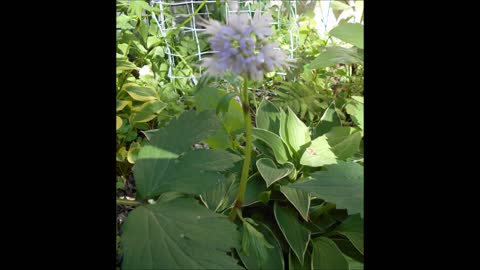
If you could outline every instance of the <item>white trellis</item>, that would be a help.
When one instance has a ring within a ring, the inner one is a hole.
[[[185,78],[190,78],[196,85],[198,77],[202,75],[202,69],[200,66],[198,72],[187,77],[176,74],[172,70],[182,57],[186,57],[186,55],[181,55],[174,51],[173,46],[167,38],[167,33],[173,30],[186,19],[192,15],[195,11],[204,1],[200,0],[151,0],[150,4],[159,8],[161,14],[151,14],[159,29],[162,37],[165,41],[165,54],[167,55],[168,65],[167,75],[170,79]],[[297,1],[291,0],[276,1],[234,0],[227,0],[225,5],[225,11],[227,23],[230,14],[238,12],[253,15],[255,4],[264,7],[258,10],[262,13],[265,12],[273,6],[277,6],[277,20],[271,24],[279,26],[288,23],[289,34],[287,38],[289,45],[288,52],[289,58],[294,59],[298,45],[297,8]],[[199,28],[197,24],[199,18],[208,19],[216,5],[217,0],[207,0],[204,6],[185,26],[181,27],[181,31],[185,34],[191,33],[193,41],[196,43],[196,51],[187,53],[189,57],[195,57],[199,64],[205,54],[211,54],[212,51],[201,50],[199,39],[199,35],[204,29]],[[286,12],[288,20],[287,22],[280,20],[280,12]],[[280,75],[286,75],[279,72]]]

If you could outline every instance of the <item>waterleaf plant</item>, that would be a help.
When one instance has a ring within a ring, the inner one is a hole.
[[[232,86],[228,91],[217,84],[201,81],[194,91],[194,110],[187,110],[164,126],[144,131],[144,141],[129,157],[134,160],[133,172],[136,188],[136,200],[117,199],[118,204],[134,208],[128,215],[121,232],[122,269],[363,269],[364,242],[363,237],[363,167],[357,157],[363,154],[363,98],[359,96],[350,97],[341,104],[336,100],[324,101],[323,112],[307,123],[300,114],[288,106],[282,108],[264,97],[255,107],[253,120],[249,87],[254,82],[262,82],[268,72],[291,67],[293,63],[271,38],[273,34],[271,14],[255,12],[252,18],[246,13],[229,15],[228,25],[212,19],[202,23],[214,54],[203,59],[202,64],[209,74],[219,78],[233,76],[241,77],[242,86],[237,85],[235,79],[230,79]],[[147,87],[126,83],[124,88],[127,95],[154,110],[162,108],[156,92]],[[360,47],[358,39],[344,34],[353,28],[338,29],[334,34]],[[119,101],[116,107],[120,110],[130,105],[129,101]],[[349,122],[342,114],[347,111]]]

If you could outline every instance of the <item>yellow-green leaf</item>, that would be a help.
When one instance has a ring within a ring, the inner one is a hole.
[[[146,101],[157,100],[158,96],[155,90],[155,89],[148,87],[143,87],[138,85],[134,83],[128,83],[123,86],[123,87],[126,92],[135,100],[140,101]]]
[[[134,142],[134,143],[131,144],[127,154],[127,161],[132,164],[134,164],[140,150],[140,145]]]
[[[116,130],[117,130],[121,127],[123,123],[122,119],[118,116],[116,116]]]
[[[117,112],[120,111],[128,105],[131,106],[131,101],[123,100],[117,100],[116,103],[116,110]]]
[[[117,151],[116,158],[117,161],[124,161],[127,155],[127,152],[125,146],[122,147]]]
[[[335,37],[340,39],[348,43],[352,44],[361,49],[364,49],[364,27],[362,24],[358,23],[347,23],[339,25],[330,31],[330,34]]]
[[[144,104],[140,107],[136,109],[136,113],[132,114],[131,118],[133,123],[140,123],[147,122],[155,118],[159,112],[161,112],[167,105],[167,104],[160,101],[151,101]]]
[[[291,146],[294,151],[299,152],[301,147],[307,143],[311,141],[311,139],[308,127],[302,122],[290,108],[288,108],[288,114],[287,118],[286,127],[287,143]]]
[[[337,163],[335,154],[332,151],[325,135],[322,135],[311,142],[306,149],[302,156],[300,160],[300,164],[313,167],[318,167],[331,164],[335,164]]]

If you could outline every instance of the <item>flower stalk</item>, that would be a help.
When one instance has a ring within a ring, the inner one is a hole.
[[[244,117],[245,125],[245,136],[246,140],[245,151],[245,159],[243,164],[241,177],[239,189],[235,202],[234,206],[231,210],[229,216],[229,220],[234,221],[237,214],[237,208],[240,212],[243,204],[247,183],[249,172],[251,158],[252,146],[252,127],[248,94],[248,82],[247,78],[244,78],[243,92],[241,96],[242,96],[242,105]]]

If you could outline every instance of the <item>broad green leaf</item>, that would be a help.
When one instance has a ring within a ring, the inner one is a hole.
[[[340,39],[348,43],[352,44],[361,49],[364,49],[364,28],[362,24],[358,23],[344,23],[346,24],[341,24],[336,27],[330,31],[330,35],[331,35]]]
[[[325,270],[346,270],[350,268],[346,259],[340,250],[333,241],[328,238],[324,237],[320,237],[312,241],[313,246],[312,261],[312,269]]]
[[[138,31],[139,37],[142,44],[146,44],[148,35],[149,27],[150,26],[143,21],[141,21],[139,22]]]
[[[264,98],[260,103],[257,110],[256,115],[256,127],[267,130],[279,135],[281,122],[280,121],[281,116],[280,115],[280,109],[271,102]]]
[[[179,198],[172,201],[160,202],[150,205],[143,205],[130,212],[126,222],[123,227],[122,242],[123,258],[122,269],[242,269],[233,258],[226,254],[232,248],[239,246],[239,237],[235,224],[229,222],[226,216],[217,214],[198,204],[193,198]]]
[[[120,127],[121,127],[123,123],[122,119],[118,116],[116,116],[116,130],[120,129]]]
[[[243,206],[248,206],[261,201],[261,199],[262,193],[266,191],[266,189],[264,181],[260,175],[261,174],[255,174],[250,177],[249,178],[247,182],[247,186],[244,199]],[[236,193],[238,192],[238,186],[237,188]]]
[[[300,164],[313,167],[318,167],[326,165],[338,163],[335,155],[332,151],[327,141],[327,137],[324,135],[319,137],[318,137],[311,142],[306,149],[302,156],[300,160]]]
[[[140,145],[134,142],[130,145],[127,155],[127,161],[132,164],[134,164],[138,156],[138,154],[141,148]]]
[[[331,1],[330,3],[330,7],[334,10],[343,10],[351,8],[352,7],[348,5],[339,1]]]
[[[137,17],[141,17],[143,12],[144,11],[148,11],[152,10],[152,7],[147,3],[149,2],[141,1],[130,1],[128,10],[129,12]]]
[[[277,135],[267,130],[257,128],[253,128],[252,131],[252,135],[253,137],[262,141],[268,145],[273,151],[277,162],[281,164],[283,164],[289,161],[289,156],[287,152],[287,147],[281,138]]]
[[[233,148],[232,142],[224,126],[222,126],[214,135],[203,141],[212,148],[223,150],[225,150],[228,148]]]
[[[147,39],[147,48],[149,48],[149,50],[152,46],[153,45],[158,43],[162,41],[163,40],[155,36],[149,36]],[[152,50],[154,56],[155,55],[159,55],[162,59],[164,56],[164,52],[162,47],[160,46],[159,46]]]
[[[231,208],[232,208],[239,188],[239,179],[232,174],[224,181],[201,195],[200,197],[202,201],[206,206],[208,208],[217,212],[222,212]],[[266,190],[264,183],[258,173],[248,178],[243,205],[245,207],[256,203],[261,202],[262,196],[265,196]]]
[[[342,142],[347,138],[356,133],[360,133],[360,130],[356,128],[344,126],[345,127],[335,127],[330,130],[325,136],[330,146],[334,147],[333,146],[338,144]]]
[[[117,152],[116,156],[116,160],[122,162],[120,161],[124,161],[128,153],[125,146],[122,146]]]
[[[213,211],[220,213],[227,209],[231,207],[235,200],[236,195],[238,190],[239,182],[236,178],[235,174],[230,174],[225,181],[215,186],[210,190],[204,193],[200,196],[201,200],[205,205],[205,206]]]
[[[133,21],[133,18],[124,14],[122,14],[116,17],[116,28],[121,28],[119,29],[126,30],[132,29],[135,27],[129,22]]]
[[[353,102],[346,105],[345,108],[347,112],[351,117],[354,123],[363,130],[364,130],[364,105],[361,103],[357,102]]]
[[[205,138],[210,136],[221,127],[221,123],[213,110],[207,110],[202,112],[188,111],[184,112],[179,118],[172,120],[168,126],[157,130],[151,137],[151,143],[157,147],[171,152],[178,153],[178,154],[189,150],[193,144],[201,141]]]
[[[253,245],[249,245],[248,252],[249,256],[246,256],[243,252],[239,251],[238,253],[241,260],[248,270],[269,269],[273,269],[284,270],[284,261],[282,251],[280,244],[278,240],[270,229],[262,223],[258,222],[258,225],[255,229],[264,236],[265,240],[274,248],[267,248],[264,246]],[[255,250],[254,247],[263,247],[264,252],[261,250]],[[266,255],[261,258],[256,257],[258,253]]]
[[[193,152],[187,152],[180,160],[176,160],[181,154],[190,149],[192,145],[214,134],[222,125],[212,109],[198,113],[191,111],[183,113],[178,119],[172,120],[168,126],[158,130],[150,137],[150,141],[144,145],[140,151],[133,171],[137,186],[137,194],[140,199],[148,199],[167,191],[175,191],[193,194],[197,194],[202,193],[207,190],[213,185],[223,180],[223,176],[215,172],[197,168],[193,165],[189,156]],[[216,159],[216,155],[203,158],[207,160],[197,160],[194,162],[210,162],[210,158]]]
[[[327,138],[328,143],[331,147],[332,152],[336,155],[338,159],[346,160],[347,158],[352,157],[352,155],[359,151],[359,148],[362,137],[361,131],[350,127],[335,127],[325,135]]]
[[[223,125],[229,134],[237,134],[243,131],[244,127],[244,121],[243,112],[241,106],[235,99],[231,98],[225,99],[225,97],[232,96],[223,90],[211,87],[205,87],[200,89],[195,92],[195,104],[198,110],[200,111],[208,109],[214,109],[218,110],[218,106],[228,101],[228,105],[222,109],[226,109],[225,113],[221,117]]]
[[[117,62],[119,58],[119,55],[125,59],[129,59],[126,56],[128,52],[128,47],[130,46],[126,43],[117,43]]]
[[[137,70],[139,69],[134,63],[130,62],[126,56],[118,53],[116,55],[116,67],[117,73],[120,73],[126,70],[133,70],[133,69]]]
[[[147,140],[150,140],[151,138],[159,129],[153,129],[151,130],[141,131],[145,136]]]
[[[255,257],[258,261],[260,265],[264,265],[264,260],[268,255],[268,249],[273,249],[273,246],[267,241],[262,233],[255,229],[254,225],[259,226],[255,223],[251,224],[246,220],[250,220],[249,218],[245,218],[245,221],[243,221],[242,236],[242,250],[243,254],[247,256],[251,256]],[[253,255],[251,251],[253,251]]]
[[[346,219],[338,226],[334,229],[337,231],[346,232],[356,232],[363,233],[364,229],[364,223],[363,219],[360,214],[354,214],[352,215],[351,215]]]
[[[332,203],[336,204],[338,209],[344,208],[348,209],[348,213],[351,214],[360,213],[363,217],[363,196],[364,198],[363,189],[363,166],[353,162],[346,162],[338,160],[338,164],[326,166],[327,170],[314,172],[308,177],[288,186],[292,188],[297,188],[309,192],[318,197]]]
[[[364,97],[362,96],[351,96],[351,98],[363,104],[364,104]]]
[[[164,192],[171,191],[175,191],[190,194],[199,194],[204,192],[211,188],[215,185],[221,183],[224,179],[223,175],[218,173],[207,170],[203,170],[195,167],[196,162],[210,163],[210,159],[197,161],[193,164],[185,161],[182,159],[191,160],[188,156],[196,151],[187,152],[185,155],[179,158],[176,154],[159,149],[154,147],[150,144],[145,144],[141,150],[138,156],[134,173],[137,185],[137,196],[141,199],[151,198]],[[232,162],[231,167],[235,166]]]
[[[217,102],[216,113],[223,113],[227,112],[231,103],[231,99],[233,99],[236,95],[237,97],[237,93],[233,92],[225,95]]]
[[[154,100],[158,99],[158,96],[156,92],[153,88],[140,86],[134,83],[128,83],[123,86],[123,88],[134,100],[141,101],[147,101]]]
[[[288,111],[286,125],[286,129],[287,143],[291,146],[294,151],[299,152],[301,147],[307,143],[311,141],[309,130],[307,126],[302,122],[290,108],[288,108]]]
[[[134,122],[134,127],[140,130],[147,130],[151,127],[145,122],[136,122],[135,124]]]
[[[328,235],[332,235],[331,241],[332,239],[341,251],[345,257],[351,257],[352,259],[357,261],[363,263],[364,259],[364,257],[355,247],[350,241],[348,238],[344,237],[340,237],[337,235],[330,234]]]
[[[333,46],[331,47],[327,47],[324,52],[323,52],[309,64],[309,68],[314,69],[318,69],[322,68],[335,66],[338,64],[363,64],[363,60],[360,57],[356,48],[345,48],[337,46]]]
[[[364,253],[364,241],[363,224],[363,220],[359,214],[355,214],[350,216],[337,227],[335,228],[335,232],[339,233],[346,237],[359,252],[363,255]]]
[[[332,102],[322,116],[319,122],[315,128],[315,134],[317,137],[322,135],[330,131],[333,127],[337,126],[341,126],[341,120],[337,112],[336,113],[335,102]]]
[[[245,124],[242,107],[241,106],[235,99],[231,99],[229,107],[227,112],[223,114],[222,118],[222,122],[229,133],[233,135],[236,134],[243,132]]]
[[[222,98],[226,93],[226,92],[220,89],[215,88],[211,87],[205,87],[198,89],[195,93],[194,100],[196,109],[199,111],[207,110],[212,109],[216,109],[217,105]]]
[[[161,63],[158,69],[159,73],[159,77],[162,78],[164,78],[166,75],[168,70],[168,66],[169,67],[167,63]]]
[[[165,53],[163,47],[159,46],[157,47],[156,47],[148,54],[152,54],[152,59],[154,59],[158,61],[164,61],[164,59]],[[149,38],[150,40],[150,37]]]
[[[124,107],[128,105],[129,105],[130,107],[132,102],[127,100],[117,100],[116,103],[116,110],[117,112],[122,110]]]
[[[131,44],[132,46],[132,51],[136,51],[142,57],[143,57],[147,54],[148,50],[137,40],[133,40]]]
[[[351,270],[364,270],[364,264],[361,262],[357,261],[350,257],[344,254],[343,254],[348,263],[349,267],[348,269]]]
[[[279,108],[280,112],[279,117],[280,121],[279,134],[280,138],[285,142],[285,146],[288,138],[287,137],[286,127],[287,117],[286,113],[284,112],[282,108]],[[291,156],[292,154],[292,153],[289,147],[287,147],[287,148],[289,152]]]
[[[301,265],[304,265],[304,256],[311,236],[310,231],[301,224],[298,219],[296,211],[293,209],[280,207],[276,201],[274,207],[274,215],[277,222],[290,247],[294,252],[300,261]]]
[[[259,172],[262,176],[266,183],[267,187],[271,186],[275,182],[290,174],[294,168],[294,166],[292,163],[288,162],[282,165],[279,169],[274,161],[269,158],[262,158],[256,161],[256,165]]]
[[[157,100],[153,100],[143,104],[139,109],[138,107],[138,112],[132,113],[131,118],[132,122],[135,123],[144,123],[149,121],[155,118],[167,105],[166,103]]]
[[[203,150],[198,150],[187,152],[184,156],[179,159],[179,161],[189,165],[191,169],[195,169],[209,171],[224,171],[232,167],[232,163],[233,164],[243,159],[239,156],[226,151],[215,149],[201,149]]]
[[[364,255],[364,235],[363,233],[353,232],[339,232],[337,233],[341,234],[346,237],[359,252],[363,255]]]
[[[297,210],[300,214],[304,220],[309,221],[308,216],[311,198],[310,193],[299,189],[292,188],[288,185],[286,186],[280,186],[280,191]]]
[[[174,200],[178,198],[184,197],[185,199],[186,195],[185,194],[173,191],[172,192],[168,192],[162,193],[162,195],[154,202],[157,203],[165,203]]]
[[[308,251],[305,254],[305,260],[304,258],[305,263],[302,265],[301,266],[300,262],[290,248],[289,250],[289,258],[288,256],[289,264],[289,270],[311,270],[311,257]]]

